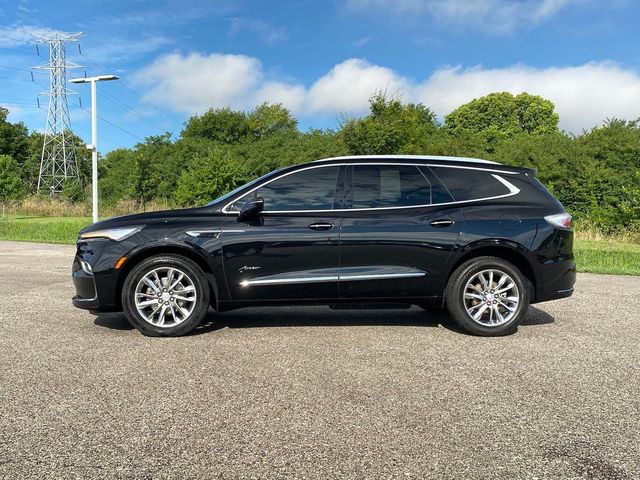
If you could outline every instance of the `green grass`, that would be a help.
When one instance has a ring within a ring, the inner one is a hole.
[[[37,242],[68,244],[75,244],[79,230],[92,223],[90,217],[28,217],[16,215],[10,215],[4,218],[0,218],[0,240],[15,240]]]
[[[578,270],[582,272],[628,275],[640,275],[640,244],[624,243],[611,240],[597,240],[576,238],[574,245],[574,250]],[[0,219],[0,240],[16,240],[51,243],[74,244],[77,238],[78,231],[91,223],[91,219],[87,217],[31,217],[11,215],[4,219]]]
[[[623,243],[609,240],[585,240],[577,238],[574,242],[574,252],[578,271],[596,273],[626,275],[640,275],[640,244]]]

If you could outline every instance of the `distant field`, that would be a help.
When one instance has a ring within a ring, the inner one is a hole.
[[[7,240],[15,240],[50,243],[71,244],[75,243],[79,230],[92,223],[91,217],[28,217],[16,215],[11,215],[4,219],[0,219],[0,239]]]
[[[576,261],[579,271],[596,273],[628,275],[640,275],[640,244],[634,244],[617,242],[608,240],[588,240],[576,239],[574,243],[574,253],[576,257]]]
[[[596,273],[628,275],[640,275],[640,244],[625,243],[608,240],[577,239],[575,241],[575,249],[576,261],[579,271]],[[77,238],[78,231],[91,223],[91,217],[30,217],[11,215],[4,220],[0,219],[0,240],[17,240],[50,243],[73,244]]]

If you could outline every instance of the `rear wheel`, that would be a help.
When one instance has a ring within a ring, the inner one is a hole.
[[[209,305],[210,295],[207,282],[199,266],[189,259],[176,255],[158,255],[144,260],[129,273],[123,285],[122,300],[124,310],[131,324],[146,336],[177,336],[185,334],[197,327],[205,318]]]
[[[451,276],[446,289],[447,307],[450,314],[459,326],[470,333],[483,336],[499,336],[514,332],[528,310],[530,294],[530,283],[514,265],[500,258],[494,257],[478,257],[462,264]]]

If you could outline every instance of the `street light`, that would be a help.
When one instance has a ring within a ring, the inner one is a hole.
[[[96,93],[96,82],[101,81],[117,80],[119,77],[112,75],[103,75],[99,76],[78,78],[68,80],[72,83],[91,83],[91,102],[92,124],[92,143],[86,147],[92,151],[92,215],[94,223],[98,221],[98,171],[97,128],[97,116]]]

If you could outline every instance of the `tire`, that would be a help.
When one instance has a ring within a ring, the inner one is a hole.
[[[455,270],[449,279],[445,294],[447,308],[454,321],[465,331],[480,336],[500,336],[514,333],[528,311],[531,290],[531,283],[511,262],[495,257],[477,257],[462,264]],[[513,284],[513,288],[506,288]]]
[[[133,268],[126,278],[122,289],[122,302],[125,313],[130,323],[144,335],[157,337],[184,335],[199,326],[205,319],[210,303],[210,290],[206,279],[200,267],[190,259],[177,255],[166,254],[147,258]]]

